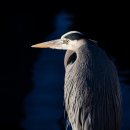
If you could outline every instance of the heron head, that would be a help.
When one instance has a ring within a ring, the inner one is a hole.
[[[71,31],[69,32],[68,32],[61,36],[61,38],[56,40],[52,40],[50,41],[37,44],[36,44],[31,47],[40,48],[49,48],[56,49],[65,50],[69,50],[76,51],[76,49],[77,49],[82,45],[86,43],[85,37],[81,32],[75,31]]]

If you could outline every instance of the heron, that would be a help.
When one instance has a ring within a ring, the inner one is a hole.
[[[120,130],[121,108],[121,102],[120,85],[119,81],[118,74],[116,67],[112,60],[108,57],[107,53],[100,47],[98,45],[95,41],[90,39],[86,37],[86,35],[78,31],[70,31],[62,35],[60,39],[53,40],[32,45],[32,47],[37,48],[50,48],[54,49],[67,50],[65,56],[64,61],[65,69],[64,92],[65,111],[66,111],[68,119],[73,130]]]

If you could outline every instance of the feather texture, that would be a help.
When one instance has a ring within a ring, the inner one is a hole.
[[[120,122],[120,109],[121,103],[119,83],[117,71],[114,64],[110,61],[108,57],[103,50],[94,44],[90,44],[89,42],[84,45],[83,45],[75,52],[71,51],[67,51],[65,57],[65,61],[64,59],[66,71],[65,78],[64,92],[65,108],[67,112],[69,120],[73,130],[119,130]],[[76,58],[74,58],[74,53],[76,54]]]

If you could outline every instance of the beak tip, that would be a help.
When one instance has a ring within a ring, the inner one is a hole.
[[[30,46],[33,48],[35,48],[35,45]]]
[[[31,48],[38,48],[40,47],[36,44],[37,45],[32,45]]]

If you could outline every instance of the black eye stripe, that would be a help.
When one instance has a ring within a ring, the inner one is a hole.
[[[66,36],[64,38],[72,40],[77,40],[85,38],[85,36],[83,34],[79,33],[73,33],[69,34]]]

